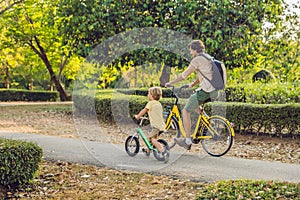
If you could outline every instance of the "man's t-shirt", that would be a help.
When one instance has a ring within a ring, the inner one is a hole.
[[[156,128],[160,130],[164,130],[165,126],[164,120],[163,117],[163,110],[162,106],[160,102],[155,100],[154,100],[147,102],[146,108],[148,109],[148,113],[150,121],[151,126]]]
[[[200,88],[204,90],[206,92],[211,92],[215,90],[215,89],[207,79],[202,76],[201,73],[205,75],[210,81],[212,78],[212,66],[211,62],[202,56],[195,56],[197,57],[193,58],[188,67],[182,74],[182,76],[184,79],[188,77],[192,72],[196,71],[198,79],[199,79],[200,83]]]

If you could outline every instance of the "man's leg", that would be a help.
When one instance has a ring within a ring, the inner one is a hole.
[[[192,95],[191,95],[187,103],[182,111],[182,116],[184,129],[186,134],[186,138],[175,138],[176,143],[180,146],[184,147],[186,149],[190,149],[192,143],[191,138],[191,112],[195,110],[198,106],[197,94],[196,93]]]
[[[191,121],[190,112],[185,109],[183,109],[182,112],[183,124],[186,135],[186,139],[185,141],[187,145],[190,145],[191,143]]]
[[[191,97],[190,97],[188,102],[182,111],[182,115],[184,128],[186,133],[186,138],[184,139],[176,139],[175,141],[181,146],[187,149],[190,149],[192,143],[191,138],[191,115],[190,117],[191,112],[195,111],[199,113],[200,113],[199,105],[203,103],[205,100],[209,98],[209,93],[206,92],[202,90],[195,92]]]

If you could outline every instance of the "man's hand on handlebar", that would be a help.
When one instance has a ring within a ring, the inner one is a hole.
[[[190,84],[186,84],[184,85],[183,85],[179,88],[182,89],[190,88],[193,86]],[[174,85],[169,83],[166,83],[165,86],[166,88],[170,87],[174,88]]]
[[[171,87],[173,87],[173,84],[170,84],[169,82],[165,84],[165,86],[166,88]]]
[[[182,89],[191,88],[191,84],[186,84],[180,87]]]

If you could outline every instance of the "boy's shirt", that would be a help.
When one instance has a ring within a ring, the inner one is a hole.
[[[146,108],[148,109],[148,113],[150,121],[151,126],[156,128],[160,130],[164,130],[165,129],[165,125],[163,117],[163,110],[162,106],[160,102],[155,100],[154,100],[147,102]]]

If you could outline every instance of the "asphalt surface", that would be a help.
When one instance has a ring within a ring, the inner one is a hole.
[[[108,144],[80,139],[74,139],[32,134],[5,132],[1,131],[0,137],[12,139],[17,139],[35,142],[44,149],[44,158],[47,160],[56,160],[94,165],[99,166],[106,166],[114,169],[125,170],[155,174],[161,174],[176,177],[188,178],[194,181],[212,182],[212,181],[241,179],[272,180],[292,182],[300,182],[300,165],[266,161],[242,159],[224,156],[218,158],[210,156],[206,154],[198,154],[185,151],[182,152],[171,150],[170,160],[167,164],[156,160],[153,155],[146,157],[142,152],[133,157],[128,156],[124,148],[124,144]]]

